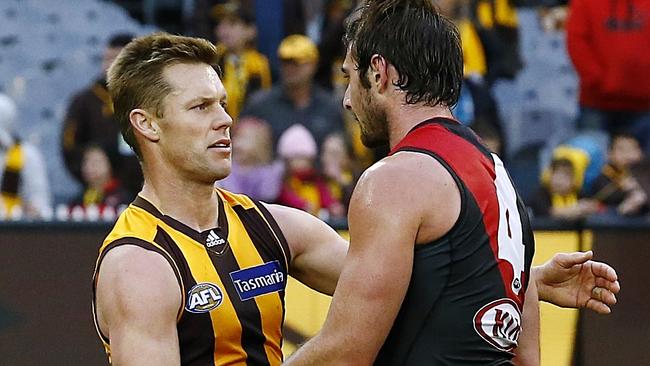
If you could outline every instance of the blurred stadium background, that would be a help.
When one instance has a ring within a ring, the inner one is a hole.
[[[10,97],[18,108],[12,134],[38,148],[44,157],[50,192],[50,211],[33,217],[6,212],[0,222],[0,365],[102,365],[107,363],[95,333],[90,310],[90,280],[98,246],[108,229],[114,214],[101,216],[87,205],[75,213],[71,203],[88,188],[66,168],[62,150],[62,137],[67,111],[73,97],[99,77],[106,43],[116,34],[144,35],[160,29],[179,34],[203,36],[219,42],[213,29],[221,18],[214,9],[225,1],[189,0],[0,0],[0,92]],[[490,77],[488,70],[467,79],[485,87],[499,117],[487,125],[497,131],[503,157],[526,202],[532,201],[544,181],[543,174],[562,146],[578,149],[578,154],[587,158],[582,164],[582,174],[598,173],[607,160],[608,133],[604,130],[581,130],[576,122],[579,116],[579,79],[567,50],[566,1],[505,1],[516,10],[517,51],[523,66],[510,77]],[[542,309],[542,365],[650,365],[646,344],[650,336],[650,317],[643,308],[650,299],[647,264],[650,260],[650,219],[646,210],[637,215],[584,215],[572,220],[535,215],[537,241],[536,263],[541,263],[557,251],[595,249],[596,257],[617,267],[623,289],[613,314],[607,317],[545,305]],[[302,32],[311,37],[328,63],[323,69],[331,72],[337,57],[328,55],[323,21],[341,7],[349,11],[354,1],[245,0],[237,5],[253,14],[257,28],[256,47],[269,61],[274,86],[281,82],[282,66],[275,51],[283,38],[291,33]],[[315,333],[322,323],[330,300],[292,282],[287,291],[286,353],[290,353],[302,341]],[[346,119],[345,129],[358,170],[381,157],[382,151],[367,151],[358,147],[358,135]],[[492,0],[459,0],[454,2],[458,18],[480,21],[465,12]],[[639,184],[646,189],[650,184],[647,159],[641,159],[632,169]],[[317,212],[345,235],[346,221],[322,209]],[[324,79],[334,99],[337,92],[336,75],[327,74]],[[479,136],[478,107],[472,107],[466,124],[475,124]],[[464,112],[459,105],[457,111],[459,118]]]

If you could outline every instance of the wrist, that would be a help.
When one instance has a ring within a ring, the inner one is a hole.
[[[534,281],[537,288],[539,299],[541,301],[547,301],[547,297],[546,286],[543,280],[543,265],[541,266],[537,266],[531,267],[530,275],[532,281]]]

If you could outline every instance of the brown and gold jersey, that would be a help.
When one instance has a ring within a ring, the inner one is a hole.
[[[277,224],[264,206],[243,195],[238,195],[219,189],[219,212],[217,226],[200,233],[164,214],[140,196],[122,213],[100,249],[93,281],[95,287],[102,259],[109,250],[119,245],[135,245],[161,254],[169,263],[177,277],[183,296],[183,308],[179,310],[177,326],[182,365],[279,365],[282,361],[281,343],[282,339],[281,329],[284,316],[284,294],[290,257],[289,248]],[[110,340],[97,328],[110,360]]]

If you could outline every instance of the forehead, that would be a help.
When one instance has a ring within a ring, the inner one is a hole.
[[[348,48],[345,55],[344,61],[342,66],[345,71],[348,72],[351,70],[353,65],[354,65],[354,61],[352,57],[350,48]]]
[[[199,96],[210,96],[220,98],[225,96],[225,90],[221,81],[217,73],[210,65],[203,63],[179,63],[165,67],[163,74],[164,78],[173,90],[171,94],[186,99],[190,99]]]

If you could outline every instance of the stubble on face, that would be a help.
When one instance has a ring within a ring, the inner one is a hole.
[[[387,145],[389,141],[387,118],[386,111],[374,102],[370,89],[366,89],[359,87],[361,103],[359,114],[355,114],[360,125],[362,143],[367,147],[372,148]]]

